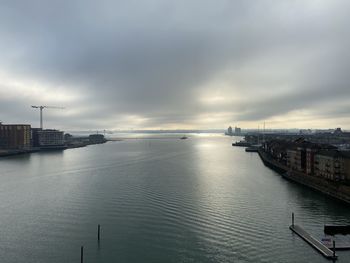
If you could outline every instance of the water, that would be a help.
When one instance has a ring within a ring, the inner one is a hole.
[[[58,152],[41,153],[0,159],[0,255],[2,263],[17,262],[80,262],[80,246],[84,244],[85,262],[329,262],[288,229],[292,212],[296,213],[296,222],[317,237],[322,237],[323,224],[350,223],[350,210],[347,206],[285,180],[263,165],[256,153],[244,153],[244,148],[231,147],[231,138],[222,136],[192,136],[187,140],[170,139],[133,139]],[[338,252],[340,263],[350,262],[350,251]],[[102,225],[101,242],[97,243],[97,223]]]

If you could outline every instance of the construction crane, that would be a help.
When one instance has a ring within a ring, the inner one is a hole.
[[[44,108],[62,109],[64,109],[64,107],[48,106],[30,106],[33,108],[40,109],[40,128],[43,129],[43,114],[42,112]]]

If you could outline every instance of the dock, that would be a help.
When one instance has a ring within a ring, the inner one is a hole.
[[[292,224],[289,228],[295,233],[298,235],[308,243],[315,249],[320,252],[323,256],[329,259],[337,259],[337,257],[334,251],[331,250],[304,230],[303,228],[297,225]]]
[[[335,247],[336,250],[350,250],[350,243],[337,243],[337,245]],[[333,245],[329,244],[330,245],[326,245],[329,249],[333,249]]]

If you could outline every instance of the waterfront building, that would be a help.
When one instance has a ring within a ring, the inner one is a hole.
[[[306,174],[310,175],[314,174],[314,167],[315,159],[315,155],[318,150],[318,148],[316,147],[309,147],[307,148],[306,149]]]
[[[94,144],[105,143],[106,141],[106,140],[103,134],[92,134],[90,135],[89,136],[89,142],[90,144]]]
[[[241,128],[237,127],[235,127],[235,135],[240,135],[241,133]]]
[[[277,140],[275,139],[293,142],[297,140],[301,137],[305,140],[309,142],[317,144],[321,144],[336,145],[337,147],[342,146],[350,145],[350,132],[340,131],[335,132],[315,132],[308,134],[303,134],[302,136],[299,134],[294,134],[272,133],[264,133],[264,137],[266,141]],[[261,141],[261,134],[255,133],[250,133],[245,135],[245,141],[250,143],[255,144],[259,141]]]
[[[72,141],[73,137],[71,134],[67,133],[65,134],[64,135],[64,140],[66,143],[70,143],[68,142]]]
[[[343,162],[344,168],[344,169],[345,175],[344,173],[345,181],[347,181],[349,185],[350,181],[350,152],[348,151],[344,151],[343,153],[342,151],[343,158],[344,164]]]
[[[54,147],[63,146],[64,144],[64,137],[63,132],[58,130],[50,129],[33,128],[32,130],[32,134],[33,146],[42,148],[49,147]]]
[[[293,147],[294,145],[293,143],[288,141],[280,140],[276,139],[278,140],[274,140],[266,141],[263,143],[263,147],[264,151],[268,153],[272,158],[282,163],[282,164],[287,165],[287,151],[288,149]]]
[[[318,152],[315,156],[315,175],[319,177],[322,177],[328,179],[337,181],[341,180],[345,180],[344,164],[343,163],[342,157],[339,151],[335,150],[323,150]]]
[[[320,144],[312,143],[307,141],[302,138],[300,138],[292,142],[281,140],[276,140],[270,141],[264,144],[265,151],[266,151],[273,157],[282,163],[285,164],[292,170],[304,173],[308,175],[313,175],[314,173],[315,154],[321,150],[334,150],[337,148],[328,144]]]
[[[303,172],[309,175],[313,174],[314,166],[314,155],[318,148],[315,145],[307,143],[303,143],[303,144],[293,149],[288,149],[287,152],[287,166],[296,171]]]
[[[233,130],[231,126],[229,126],[227,130],[227,135],[228,135],[232,136],[233,134]]]
[[[322,177],[330,180],[339,181],[350,181],[350,152],[344,152],[337,150],[322,150],[316,153],[315,158],[315,176]]]
[[[296,148],[292,149],[287,149],[287,165],[290,169],[298,171],[302,170],[301,169],[301,162],[300,153],[298,149]]]
[[[31,145],[30,140],[30,139],[31,133],[30,135],[31,126],[26,124],[4,124],[0,123],[0,148],[7,149],[29,149]]]

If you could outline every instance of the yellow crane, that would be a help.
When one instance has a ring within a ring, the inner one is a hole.
[[[40,128],[43,129],[43,114],[42,112],[44,108],[62,109],[64,109],[64,107],[50,106],[30,106],[33,108],[40,109]]]

